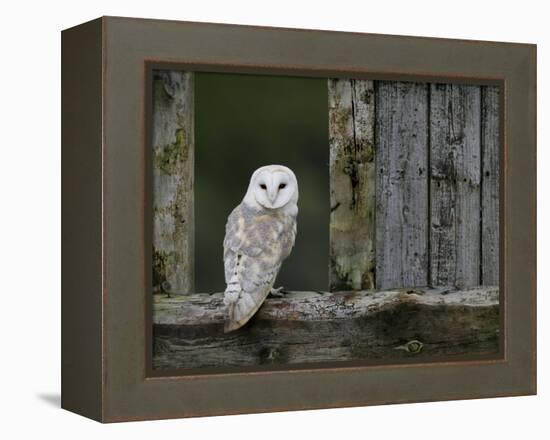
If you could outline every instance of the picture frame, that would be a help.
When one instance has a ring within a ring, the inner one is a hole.
[[[352,406],[536,394],[536,45],[473,41],[138,19],[103,17],[62,32],[62,407],[102,422],[109,422]],[[152,370],[151,226],[151,176],[148,123],[152,68],[182,68],[218,72],[367,79],[493,85],[500,87],[500,137],[501,141],[499,295],[500,347],[498,356],[482,359],[440,359],[436,361],[305,365],[184,372],[170,371],[160,374]]]

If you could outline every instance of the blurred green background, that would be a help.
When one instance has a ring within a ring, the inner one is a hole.
[[[257,75],[206,73],[195,73],[195,140],[196,144],[195,171],[195,284],[197,292],[219,292],[225,289],[222,245],[227,217],[243,198],[253,171],[263,165],[280,164],[288,166],[297,176],[300,195],[299,201],[298,230],[295,247],[291,255],[284,263],[275,285],[291,290],[328,290],[329,205],[328,130],[327,79]]]

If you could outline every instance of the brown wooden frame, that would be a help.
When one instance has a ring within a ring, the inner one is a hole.
[[[363,34],[105,17],[62,32],[62,222],[62,407],[103,422],[411,402],[534,394],[536,386],[536,45]],[[146,123],[147,71],[152,66],[179,66],[216,71],[427,81],[501,85],[501,136],[500,287],[503,352],[499,359],[454,360],[394,365],[337,364],[249,371],[233,371],[153,377],[147,361],[151,349],[150,302],[151,271],[150,194]]]

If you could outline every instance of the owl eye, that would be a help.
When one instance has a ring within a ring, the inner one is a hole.
[[[286,185],[285,183],[281,183],[279,186],[279,189],[283,189],[287,186]]]
[[[266,185],[264,184],[260,184],[261,189],[266,190]]]

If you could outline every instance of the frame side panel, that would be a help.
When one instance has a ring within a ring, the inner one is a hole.
[[[101,332],[102,312],[102,18],[62,32],[62,363],[62,408],[99,421],[102,417],[102,336]]]

